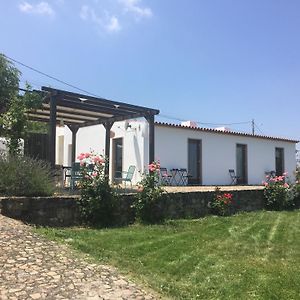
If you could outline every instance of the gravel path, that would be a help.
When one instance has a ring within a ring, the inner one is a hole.
[[[30,227],[18,221],[5,217],[0,214],[0,300],[11,299],[11,300],[22,299],[111,299],[115,300],[122,299],[141,299],[150,300],[158,298],[147,293],[141,289],[124,277],[119,275],[116,269],[107,266],[92,264],[77,255],[72,254],[71,250],[66,246],[47,240],[32,232]]]

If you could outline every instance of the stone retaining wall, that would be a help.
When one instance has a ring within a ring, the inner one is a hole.
[[[70,226],[78,224],[79,216],[76,200],[77,196],[55,196],[53,197],[10,197],[0,198],[0,204],[1,214],[16,219],[29,223],[46,226]]]
[[[0,198],[0,208],[2,214],[26,222],[38,225],[49,226],[71,226],[79,224],[79,215],[76,200],[80,196],[56,196],[54,197],[12,197]],[[162,214],[168,219],[189,218],[198,218],[210,214],[208,204],[214,195],[214,192],[185,192],[183,193],[171,193],[166,195],[159,204],[157,213]],[[259,210],[264,208],[263,190],[250,190],[246,191],[236,191],[232,192],[233,196],[233,204],[231,213],[235,213],[241,211],[250,211]],[[117,225],[126,225],[134,222],[135,213],[132,206],[134,194],[120,195],[120,201],[116,215]]]

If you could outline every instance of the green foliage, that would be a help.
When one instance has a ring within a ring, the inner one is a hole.
[[[30,126],[27,115],[27,111],[41,107],[42,103],[42,98],[40,94],[31,91],[30,85],[26,84],[26,91],[23,95],[19,95],[18,91],[19,83],[19,77],[21,73],[15,68],[13,64],[8,61],[4,56],[0,54],[0,113],[1,111],[0,120],[0,135],[7,137],[7,143],[9,150],[11,156],[19,155],[21,152],[21,139],[25,138]]]
[[[8,145],[9,151],[11,155],[19,155],[21,152],[21,139],[26,137],[30,124],[26,113],[30,109],[35,109],[41,106],[42,102],[42,99],[40,95],[36,93],[32,93],[30,90],[30,86],[27,86],[27,90],[24,95],[20,96],[13,97],[10,102],[7,111],[3,114],[2,119],[2,125],[4,136],[8,137]]]
[[[83,222],[90,225],[103,226],[105,227],[114,225],[114,211],[116,203],[116,196],[109,183],[108,179],[105,175],[104,171],[105,167],[105,159],[101,156],[96,155],[93,153],[83,153],[78,157],[81,164],[82,178],[80,182],[81,196],[78,202],[81,216]]]
[[[288,184],[286,175],[281,176],[277,176],[266,179],[269,181],[264,183],[265,187],[264,192],[265,199],[267,208],[273,210],[277,210],[290,209],[295,207],[295,201],[298,196],[299,190],[297,186],[299,184]]]
[[[158,172],[160,167],[159,163],[155,162],[149,165],[149,173],[145,175],[142,181],[141,180],[139,191],[135,197],[133,205],[135,209],[137,222],[138,221],[151,224],[162,222],[164,219],[163,211],[161,210],[159,205],[162,200],[164,191],[159,184],[159,174]]]
[[[221,193],[220,188],[218,187],[216,187],[215,192],[215,194],[212,200],[211,202],[210,200],[209,206],[214,214],[222,216],[229,215],[231,206],[232,206],[232,199],[233,195],[230,193]]]
[[[28,134],[31,133],[40,133],[47,134],[49,130],[48,123],[45,123],[33,121],[29,121],[27,125],[27,130]]]
[[[53,194],[55,187],[50,167],[46,162],[26,157],[14,156],[0,156],[0,195],[13,196],[49,196]]]
[[[7,109],[10,103],[11,99],[15,98],[18,94],[19,80],[19,78],[21,74],[20,72],[12,63],[8,61],[4,55],[0,53],[0,114],[4,113]]]
[[[300,183],[300,166],[297,166],[295,173],[296,183]]]
[[[122,271],[157,291],[168,299],[299,299],[300,291],[300,257],[299,253],[300,245],[300,210],[278,212],[263,211],[248,213],[241,213],[225,218],[210,216],[196,220],[180,220],[168,221],[161,225],[146,226],[138,224],[124,228],[118,228],[101,230],[77,228],[60,229],[44,228],[38,229],[40,233],[45,233],[49,238],[59,240],[82,252],[87,253],[100,264],[112,264]]]

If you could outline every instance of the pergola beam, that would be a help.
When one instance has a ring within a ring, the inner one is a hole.
[[[105,154],[107,161],[105,169],[105,174],[109,179],[110,147],[110,130],[115,122],[136,118],[145,117],[149,124],[149,161],[154,161],[154,115],[158,114],[159,110],[123,103],[71,92],[43,87],[41,93],[47,93],[43,100],[43,107],[35,110],[28,111],[28,119],[35,121],[49,122],[49,158],[52,167],[55,167],[56,149],[56,126],[62,122],[70,128],[72,135],[72,151],[71,158],[72,164],[76,159],[76,145],[77,133],[80,128],[102,124],[105,128]]]
[[[142,112],[150,109],[152,114],[158,114],[159,110],[147,108],[146,107],[129,104],[110,100],[102,98],[95,97],[72,92],[65,91],[57,89],[55,89],[47,87],[42,87],[42,91],[47,91],[51,93],[54,92],[58,93],[60,96],[76,98],[77,99],[83,99],[93,101],[95,101],[95,104],[101,106],[101,105],[105,106],[109,106],[122,109],[123,110],[131,110],[134,112]]]
[[[50,107],[49,132],[49,147],[50,163],[52,168],[56,167],[55,166],[56,152],[56,120],[57,114],[56,116],[57,110],[57,97],[56,95],[52,95],[50,99]]]
[[[98,119],[98,118],[94,116],[76,115],[69,112],[61,112],[57,106],[57,117],[65,118],[69,118],[74,120],[85,121],[94,121]],[[49,118],[50,112],[49,110],[41,109],[37,109],[36,111],[35,109],[35,114],[41,115]]]
[[[59,103],[60,107],[61,106],[78,109],[83,109],[83,108],[88,111],[103,113],[114,115],[122,115],[122,113],[117,110],[119,109],[112,109],[102,108],[97,105],[93,104],[85,103],[81,103],[76,101],[64,100],[60,100]]]
[[[143,113],[138,113],[130,114],[126,116],[120,116],[108,118],[100,118],[96,121],[89,121],[84,123],[78,126],[83,127],[93,126],[95,125],[104,124],[107,122],[115,122],[122,121],[135,118],[145,117],[145,112]]]

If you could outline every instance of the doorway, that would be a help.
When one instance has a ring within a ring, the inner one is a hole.
[[[113,139],[112,156],[112,169],[113,179],[114,181],[122,178],[123,164],[123,138],[115,138],[117,139]]]
[[[241,144],[237,144],[236,147],[236,168],[238,180],[237,178],[237,184],[247,184],[248,180],[247,175],[247,145]]]
[[[202,183],[202,171],[201,173],[202,167],[202,140],[190,139],[188,141],[188,173],[189,175],[188,180],[188,184],[191,185],[201,185]]]
[[[282,176],[284,172],[284,149],[282,148],[275,148],[275,162],[276,172],[276,176]]]

